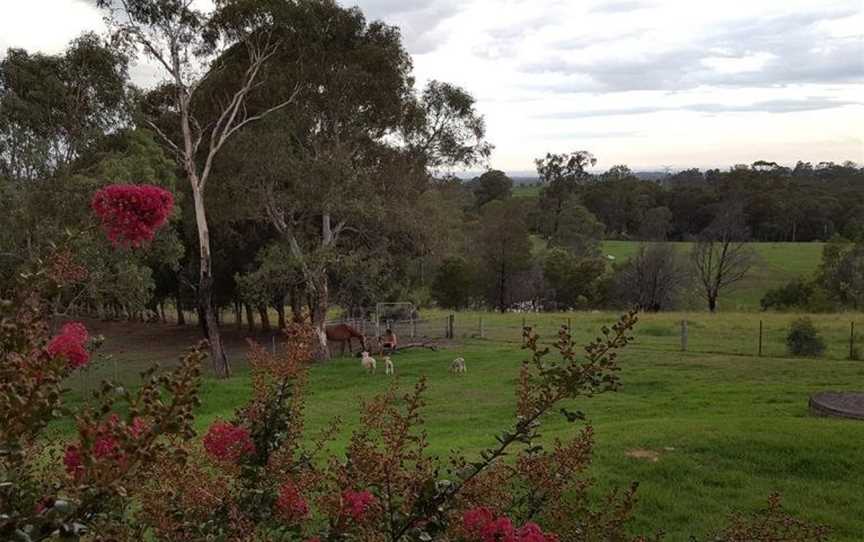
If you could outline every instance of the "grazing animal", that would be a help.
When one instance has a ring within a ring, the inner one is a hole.
[[[462,373],[463,374],[467,372],[466,363],[463,357],[457,357],[451,362],[450,367],[450,372],[456,374]]]
[[[361,365],[368,373],[373,374],[376,372],[377,367],[377,363],[375,359],[371,357],[367,351],[362,352]]]
[[[350,353],[353,349],[353,339],[358,339],[363,350],[367,349],[366,339],[364,335],[358,331],[353,327],[346,324],[336,324],[338,325],[326,326],[325,331],[327,340],[341,343],[341,352],[344,356],[346,344]]]
[[[383,360],[385,364],[385,374],[388,375],[393,375],[395,371],[395,368],[393,363],[390,357],[388,356],[384,356]]]

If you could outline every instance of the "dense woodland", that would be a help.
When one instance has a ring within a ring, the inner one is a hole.
[[[399,30],[327,1],[268,4],[268,28],[234,47],[230,38],[249,30],[256,15],[244,12],[242,2],[208,23],[230,45],[186,67],[192,54],[218,50],[209,42],[167,42],[164,55],[149,54],[166,72],[166,83],[151,89],[135,88],[128,73],[142,39],[146,13],[116,23],[112,43],[94,34],[84,34],[56,56],[10,48],[0,64],[0,193],[5,211],[0,218],[0,278],[8,286],[26,261],[56,253],[57,244],[69,243],[87,272],[77,285],[57,294],[55,309],[112,318],[185,320],[196,311],[207,335],[227,310],[249,326],[283,326],[287,320],[311,318],[320,330],[331,306],[358,313],[380,301],[409,300],[420,306],[515,308],[576,308],[637,305],[650,310],[673,308],[684,291],[701,296],[712,311],[722,291],[752,267],[746,241],[835,241],[818,282],[801,286],[832,306],[861,306],[862,252],[860,241],[864,224],[864,170],[853,163],[799,163],[792,169],[765,161],[726,170],[685,170],[657,180],[640,180],[624,165],[593,175],[596,158],[587,151],[548,155],[537,160],[539,197],[513,198],[513,180],[493,168],[467,182],[450,173],[487,165],[492,147],[470,92],[437,80],[417,89]],[[179,206],[171,222],[144,251],[113,250],[97,231],[87,204],[95,190],[109,183],[148,183],[171,189]],[[611,266],[599,251],[602,238],[646,241],[635,259]],[[695,240],[699,249],[681,256],[658,241]],[[766,307],[787,307],[804,302],[774,293]],[[733,256],[718,267],[717,254]],[[206,259],[201,241],[208,236]]]

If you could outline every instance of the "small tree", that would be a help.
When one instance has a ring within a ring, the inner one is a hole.
[[[787,346],[790,354],[801,356],[812,356],[817,357],[822,355],[825,350],[826,346],[812,322],[809,318],[805,317],[795,320],[792,324],[786,339]]]
[[[483,173],[480,177],[476,179],[476,185],[473,191],[476,199],[476,206],[480,207],[494,200],[504,200],[512,196],[513,181],[503,171],[497,170],[490,170]]]
[[[531,246],[529,234],[522,207],[518,201],[512,200],[507,202],[495,201],[485,206],[477,237],[477,253],[480,259],[482,269],[489,278],[486,292],[488,301],[501,312],[505,312],[512,301],[512,292],[515,280],[520,273],[530,268],[531,262]]]
[[[438,305],[444,308],[459,309],[468,307],[475,288],[475,272],[464,258],[448,258],[442,263],[437,272],[431,287],[431,295]]]
[[[722,292],[745,278],[755,262],[755,253],[748,243],[749,233],[741,206],[728,204],[701,234],[690,254],[696,280],[711,312],[716,312],[718,298]]]
[[[635,255],[615,269],[614,284],[614,297],[620,302],[629,306],[637,306],[642,310],[653,312],[672,308],[682,290],[686,287],[688,276],[686,262],[681,254],[676,251],[673,245],[666,243],[641,243]]]

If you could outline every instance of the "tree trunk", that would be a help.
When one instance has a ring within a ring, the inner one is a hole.
[[[276,299],[274,305],[277,312],[278,318],[278,328],[281,330],[286,328],[285,307],[284,298],[280,297]]]
[[[221,338],[220,332],[212,302],[213,288],[212,261],[209,238],[209,233],[203,197],[193,165],[187,164],[187,170],[192,188],[199,242],[199,270],[198,303],[200,323],[205,336],[209,343],[211,361],[216,376],[220,378],[230,377],[231,369]]]
[[[241,304],[239,301],[235,301],[234,304],[235,322],[238,328],[238,329],[242,330],[243,323],[242,319],[243,317],[243,313]]]
[[[254,333],[255,327],[254,314],[252,308],[249,304],[244,304],[246,314],[247,324],[247,328],[249,333]]]
[[[291,292],[290,298],[290,302],[292,314],[292,319],[294,323],[301,323],[304,321],[302,307],[302,302],[300,294],[300,288],[293,288]]]
[[[330,355],[326,333],[326,318],[328,306],[328,286],[326,277],[323,277],[319,284],[316,292],[312,295],[311,306],[311,310],[312,324],[317,337],[315,352],[315,359],[318,361],[326,361],[330,359]]]
[[[716,296],[710,296],[708,300],[709,307],[709,311],[712,313],[716,312],[717,300]]]
[[[271,331],[271,328],[269,318],[268,309],[266,305],[262,305],[258,307],[259,316],[261,320],[261,326],[263,332],[267,332]]]

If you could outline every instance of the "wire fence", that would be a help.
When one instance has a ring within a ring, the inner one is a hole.
[[[437,312],[423,318],[385,319],[376,323],[374,318],[346,318],[329,321],[327,325],[348,324],[365,336],[370,349],[377,351],[380,337],[389,329],[397,335],[400,345],[469,341],[508,344],[516,348],[521,347],[523,326],[529,326],[541,336],[541,343],[553,343],[562,325],[567,326],[576,343],[587,343],[597,336],[600,328],[614,321],[613,313],[527,313],[523,314],[461,313],[448,314]],[[712,315],[704,313],[643,314],[634,332],[633,350],[664,352],[675,354],[690,353],[779,358],[792,357],[786,341],[792,324],[799,316],[791,314],[756,314]],[[95,391],[105,379],[131,386],[140,383],[140,373],[156,362],[166,368],[173,366],[185,347],[190,344],[190,327],[185,328],[161,324],[128,326],[119,324],[109,330],[111,348],[107,359],[79,370],[66,384],[72,390],[85,394]],[[839,315],[812,315],[812,322],[825,347],[822,360],[864,359],[864,314]],[[245,366],[247,330],[224,326],[225,343],[234,368],[242,371]],[[253,338],[268,349],[278,350],[281,343],[279,331],[257,333]],[[338,356],[341,352],[339,343],[330,343],[331,352]],[[355,353],[360,347],[356,340],[353,345]]]

